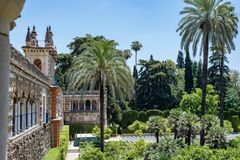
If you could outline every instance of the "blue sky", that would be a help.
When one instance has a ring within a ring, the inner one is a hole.
[[[161,60],[169,59],[176,60],[177,54],[180,49],[180,41],[181,39],[176,31],[178,23],[181,18],[179,13],[185,5],[182,0],[37,0],[27,0],[22,13],[22,17],[17,20],[17,26],[11,33],[11,43],[20,51],[25,42],[26,31],[28,26],[36,25],[36,29],[38,33],[39,44],[42,45],[47,25],[51,25],[54,35],[54,42],[57,47],[58,53],[69,53],[69,49],[66,47],[73,38],[77,36],[84,36],[85,34],[102,35],[109,39],[113,39],[119,43],[118,49],[129,49],[132,41],[137,40],[143,44],[143,47],[139,53],[139,59],[148,59],[152,53],[154,58]],[[240,34],[235,41],[236,43],[237,49],[229,55],[230,68],[240,70]],[[239,0],[230,0],[236,8],[238,16],[240,16],[240,5]],[[132,67],[134,60],[134,55],[127,63]],[[199,57],[195,57],[196,61]]]

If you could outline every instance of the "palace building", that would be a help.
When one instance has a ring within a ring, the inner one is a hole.
[[[9,100],[9,111],[8,120],[9,124],[8,135],[9,138],[8,143],[8,160],[40,160],[45,154],[50,147],[55,147],[59,146],[59,134],[63,124],[63,102],[62,91],[59,87],[54,85],[54,69],[57,52],[52,39],[53,34],[50,27],[47,27],[45,38],[45,46],[42,47],[38,45],[37,34],[35,26],[34,25],[32,31],[28,28],[26,39],[26,45],[22,47],[25,56],[18,51],[13,47],[11,47],[10,68],[10,77]]]
[[[26,37],[25,44],[22,48],[24,54],[17,50],[11,45],[10,70],[9,101],[8,124],[8,160],[41,160],[50,147],[58,147],[59,145],[60,132],[64,123],[67,124],[98,124],[100,116],[100,97],[98,91],[90,92],[83,94],[79,93],[71,94],[63,91],[59,86],[55,85],[55,72],[54,74],[57,51],[53,39],[53,33],[51,27],[48,25],[45,36],[44,46],[40,46],[38,42],[36,29],[33,25],[32,31],[28,26]],[[106,117],[107,103],[105,100],[105,127],[107,124]],[[106,94],[105,95],[105,99],[107,99]]]

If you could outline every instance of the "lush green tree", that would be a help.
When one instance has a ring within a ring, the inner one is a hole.
[[[171,92],[174,98],[172,99],[176,101],[175,103],[172,103],[172,106],[178,106],[181,100],[183,95],[184,95],[185,89],[185,81],[184,76],[185,78],[185,73],[184,69],[177,69],[176,72],[176,83],[171,84],[172,91]]]
[[[202,91],[200,88],[196,88],[195,91],[190,94],[188,94],[186,93],[183,97],[183,98],[180,103],[180,108],[184,110],[185,111],[197,114],[197,115],[201,115],[201,101]],[[216,114],[217,112],[219,100],[219,96],[218,95],[215,91],[213,87],[214,86],[208,85],[207,88],[207,93],[206,100],[207,98],[206,104],[207,108],[206,113],[209,114]]]
[[[192,60],[191,60],[189,52],[186,53],[185,64],[185,90],[187,93],[191,93],[193,89],[194,82],[193,77],[192,64]]]
[[[133,41],[131,45],[131,48],[134,52],[135,50],[135,66],[137,66],[137,52],[142,48],[142,44],[138,41]]]
[[[218,51],[214,51],[212,55],[212,56],[209,57],[209,61],[211,65],[209,68],[209,83],[215,87],[218,93],[220,93],[220,71],[222,55],[219,54]],[[225,55],[224,60],[225,61],[224,68],[224,90],[226,90],[227,85],[226,85],[229,81],[229,71],[230,73],[229,67],[225,64],[228,63],[229,63],[227,58]]]
[[[240,91],[240,72],[236,70],[231,70],[229,74],[230,76],[230,86],[237,90],[239,93]]]
[[[70,54],[66,54],[63,53],[59,54],[58,54],[56,58],[56,71],[55,69],[56,82],[63,90],[67,90],[68,85],[68,81],[66,73],[67,73],[70,68],[71,68],[74,57],[74,56]]]
[[[225,101],[225,110],[230,110],[239,111],[240,109],[240,98],[239,93],[235,88],[229,87],[228,86],[226,93],[224,103]]]
[[[133,80],[129,69],[124,58],[116,55],[116,45],[111,41],[97,41],[93,40],[92,42],[87,45],[83,45],[84,52],[75,58],[75,62],[72,68],[69,73],[69,77],[70,81],[69,90],[78,90],[80,87],[84,93],[87,89],[94,90],[96,87],[99,88],[100,98],[100,128],[101,134],[100,139],[101,151],[104,151],[104,131],[105,117],[104,112],[105,114],[104,103],[105,99],[104,96],[106,87],[115,95],[116,92],[119,97],[127,96],[131,97],[133,90]]]
[[[151,132],[155,133],[156,141],[158,144],[159,142],[159,136],[160,136],[167,131],[168,122],[167,119],[164,118],[160,116],[153,116],[151,117],[150,117],[146,124],[147,124],[147,130]]]
[[[196,81],[195,88],[202,88],[202,62],[200,59],[197,66],[197,70]]]
[[[184,55],[182,51],[179,51],[178,53],[177,62],[177,66],[176,64],[177,68],[181,69],[184,68],[185,65],[184,60]]]
[[[138,77],[138,72],[136,66],[134,64],[133,74],[133,76],[137,81]]]
[[[233,48],[235,44],[231,41],[233,36],[231,31],[227,28],[225,31],[226,26],[225,25],[226,22],[224,17],[226,13],[225,10],[230,10],[228,9],[233,7],[231,7],[230,2],[224,2],[221,0],[185,0],[183,1],[190,6],[184,8],[180,13],[182,15],[186,15],[181,20],[178,27],[177,31],[180,31],[180,34],[182,37],[181,47],[185,49],[188,53],[190,45],[192,48],[194,57],[195,56],[200,45],[200,49],[203,54],[202,87],[202,98],[201,102],[202,106],[202,115],[204,115],[206,111],[206,103],[207,85],[208,69],[208,65],[209,47],[214,46],[219,44],[219,42],[223,42],[225,46],[231,46],[228,48]],[[201,135],[201,145],[205,144],[204,143],[204,134],[202,130]],[[233,27],[235,27],[236,23],[232,23]],[[230,22],[228,20],[227,25],[230,25]],[[229,35],[229,38],[226,38],[226,35]]]
[[[177,81],[176,80],[176,66],[174,62],[170,60],[164,61],[160,61],[154,60],[152,56],[151,57],[149,61],[144,60],[140,60],[140,63],[141,67],[139,73],[139,77],[137,81],[137,88],[136,92],[137,100],[137,107],[140,108],[150,109],[151,108],[155,108],[163,110],[172,108],[172,106],[176,101],[174,96],[172,92],[173,88],[172,85],[175,85]]]

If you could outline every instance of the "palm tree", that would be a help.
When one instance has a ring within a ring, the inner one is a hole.
[[[161,136],[165,131],[166,133],[167,127],[167,119],[164,118],[160,116],[151,116],[147,122],[147,130],[151,131],[149,132],[154,132],[155,134],[157,144],[158,142],[159,144],[159,136]]]
[[[87,90],[87,89],[94,90],[95,88],[99,88],[100,98],[100,141],[101,151],[104,151],[104,134],[105,114],[105,110],[104,106],[105,100],[104,96],[106,87],[108,88],[113,96],[117,95],[120,97],[131,97],[133,92],[133,79],[129,68],[126,63],[126,61],[124,57],[117,54],[116,48],[116,44],[112,41],[104,40],[106,41],[99,41],[93,40],[88,44],[83,46],[85,51],[80,55],[76,56],[76,60],[69,74],[70,83],[68,88],[71,90],[77,90],[82,89],[83,92]]]
[[[131,49],[135,51],[135,66],[137,66],[137,52],[142,48],[142,44],[138,41],[133,41],[131,47]]]
[[[180,123],[181,129],[180,129],[185,138],[185,143],[190,146],[191,144],[191,140],[195,138],[199,130],[200,126],[199,119],[197,115],[191,113],[187,113],[185,112],[181,115],[180,119]]]
[[[202,85],[202,95],[201,106],[202,104],[201,114],[204,115],[206,110],[206,91],[208,71],[208,65],[209,47],[215,45],[220,42],[226,41],[227,45],[233,47],[231,36],[229,39],[225,39],[226,37],[221,35],[229,32],[230,34],[232,33],[225,29],[225,24],[224,13],[220,12],[225,8],[230,7],[230,2],[224,2],[221,0],[184,0],[184,2],[190,6],[184,8],[180,13],[182,15],[186,15],[181,20],[178,27],[177,31],[180,31],[180,36],[182,36],[181,48],[186,50],[188,52],[191,45],[193,52],[193,56],[197,56],[196,55],[198,48],[200,48],[200,53],[204,52],[203,53],[203,62]],[[202,129],[201,133],[200,140],[201,145],[204,145],[204,132]],[[231,25],[235,25],[234,23]]]
[[[219,53],[220,59],[220,69],[219,67],[220,73],[220,120],[220,126],[223,127],[224,127],[224,113],[223,115],[224,107],[224,68],[225,54],[226,52],[231,53],[231,50],[235,50],[235,45],[233,41],[233,39],[237,36],[238,32],[238,18],[235,12],[235,8],[233,6],[232,7],[230,2],[222,5],[218,10],[221,14],[221,16],[217,17],[215,17],[219,19],[219,21],[224,22],[223,26],[221,26],[225,28],[219,28],[218,33],[220,35],[214,44],[215,44],[216,48],[217,48],[216,52]]]

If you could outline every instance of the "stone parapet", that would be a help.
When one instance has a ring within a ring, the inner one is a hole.
[[[8,160],[41,160],[51,145],[50,136],[51,138],[51,132],[50,125],[48,125],[41,127],[39,126],[18,137],[13,139],[9,139],[8,146]]]

